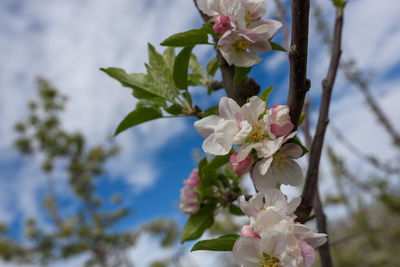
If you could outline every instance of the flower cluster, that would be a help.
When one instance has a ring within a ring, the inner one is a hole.
[[[294,221],[295,217],[294,212],[297,207],[300,203],[300,198],[296,198],[288,203],[285,195],[279,190],[275,189],[271,189],[263,193],[258,193],[252,197],[249,201],[246,201],[244,196],[238,197],[239,205],[243,211],[250,219],[250,225],[243,226],[241,232],[241,237],[234,243],[233,252],[236,261],[243,267],[257,266],[274,267],[280,266],[291,267],[309,267],[315,262],[315,253],[314,249],[326,242],[326,234],[316,233],[307,227]]]
[[[198,210],[200,206],[197,199],[198,195],[194,190],[196,186],[200,183],[198,175],[198,169],[193,169],[193,170],[188,179],[184,180],[184,182],[185,186],[181,189],[180,202],[180,203],[179,207],[182,212],[190,215],[195,214]]]
[[[231,156],[231,167],[239,176],[250,170],[253,163],[251,157],[253,153],[259,160],[253,169],[252,175],[253,181],[258,191],[262,192],[275,187],[277,184],[300,185],[302,178],[302,172],[301,168],[293,159],[299,158],[302,154],[302,149],[298,144],[287,142],[297,134],[293,131],[293,125],[290,120],[289,109],[287,106],[278,105],[266,110],[266,102],[255,96],[249,99],[249,102],[240,107],[233,99],[225,97],[221,98],[219,106],[219,116],[213,115],[204,118],[194,123],[194,125],[198,133],[205,138],[202,147],[205,152],[215,155],[224,155],[230,152],[232,145],[239,145],[239,151]]]
[[[266,14],[266,6],[264,0],[256,0],[252,1],[246,0],[197,0],[198,7],[204,13],[210,16],[215,16],[214,24],[213,28],[214,32],[221,35],[218,45],[223,56],[229,64],[244,67],[249,67],[261,61],[261,58],[257,55],[272,50],[269,41],[282,25],[279,21],[273,20],[264,20],[260,18]]]

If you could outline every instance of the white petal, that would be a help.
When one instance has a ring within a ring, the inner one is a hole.
[[[301,169],[300,165],[295,162],[294,160],[285,158],[287,159],[282,160],[278,167],[273,161],[273,163],[271,167],[271,171],[274,178],[278,183],[295,186],[300,185],[302,181],[303,177],[302,169]]]
[[[238,131],[237,126],[235,121],[231,120],[225,120],[216,128],[214,133],[209,136],[203,143],[202,147],[205,152],[215,155],[225,155],[231,150],[232,146],[233,138]]]
[[[219,0],[196,0],[199,8],[201,11],[209,16],[214,16],[219,14],[218,10]]]
[[[259,210],[256,206],[251,203],[249,202],[251,201],[246,201],[245,196],[244,197],[243,195],[238,198],[238,204],[239,206],[245,214],[249,217],[257,217]]]
[[[327,235],[322,233],[317,233],[313,231],[306,226],[302,224],[297,223],[293,225],[294,232],[297,239],[302,240],[303,240],[308,243],[308,244],[314,248],[316,248],[323,244],[327,241]]]
[[[260,170],[260,174],[263,175],[265,175],[270,167],[271,164],[273,160],[273,158],[271,157],[267,158],[266,158],[261,161],[259,165]]]
[[[268,178],[268,173],[271,171],[268,171],[266,175],[261,175],[260,171],[258,170],[260,169],[258,164],[260,164],[260,162],[256,164],[256,165],[253,169],[251,177],[256,188],[259,192],[264,192],[270,189],[276,188],[276,184],[277,186],[275,179]]]
[[[264,193],[265,197],[265,208],[268,209],[269,207],[279,212],[284,215],[287,215],[288,211],[287,206],[288,206],[286,197],[280,190],[276,189],[270,189]]]
[[[227,97],[222,97],[219,104],[219,116],[224,119],[229,120],[236,120],[236,114],[239,113],[240,113],[240,108],[238,104],[232,99]]]
[[[279,150],[283,142],[283,137],[278,138],[273,140],[269,139],[268,138],[263,141],[262,146],[260,146],[257,150],[256,148],[258,157],[262,158],[266,158],[270,157],[276,152]]]
[[[220,51],[224,58],[228,63],[229,65],[233,65],[241,67],[249,67],[260,62],[263,59],[254,53],[245,51],[241,52],[234,52],[236,51],[232,50],[229,52],[223,51],[225,50],[220,49]]]
[[[265,110],[265,102],[256,96],[254,96],[250,98],[249,102],[245,104],[241,107],[241,111],[243,119],[249,121],[249,123],[253,125],[258,124],[258,118]]]
[[[204,118],[195,122],[194,125],[194,126],[196,130],[202,137],[206,138],[214,132],[218,125],[222,123],[223,121],[224,120],[215,115],[211,115]]]
[[[238,28],[238,29],[242,29],[246,28],[246,23],[245,19],[246,11],[241,3],[236,1],[225,0],[224,2],[223,0],[223,4],[221,7],[221,14],[227,16],[229,16],[231,20]]]
[[[293,221],[290,217],[283,215],[276,211],[267,209],[260,212],[253,227],[254,231],[260,235],[263,238],[269,234],[268,231],[278,231],[284,234],[292,234],[291,225]]]
[[[243,161],[249,154],[253,148],[257,147],[259,145],[256,143],[246,143],[242,145],[241,145],[238,152],[237,156],[237,160],[239,161]]]
[[[235,243],[233,249],[233,254],[238,264],[244,266],[252,266],[252,265],[249,264],[257,264],[253,266],[258,266],[259,266],[259,263],[262,259],[262,253],[260,249],[260,241],[261,239],[249,237],[240,237]]]
[[[284,145],[283,145],[279,152],[287,156],[292,159],[295,159],[300,158],[303,152],[303,151],[300,145],[293,143],[288,143]]]
[[[295,197],[297,198],[293,198],[288,204],[288,214],[293,214],[299,205],[300,205],[301,201],[301,197]]]
[[[241,129],[240,130],[235,136],[233,140],[233,144],[237,145],[241,145],[244,143],[252,129],[252,126],[246,121],[242,121],[240,124]]]

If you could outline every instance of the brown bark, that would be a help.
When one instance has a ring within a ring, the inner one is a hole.
[[[295,125],[296,130],[302,110],[306,94],[310,87],[310,82],[306,77],[307,65],[308,43],[309,14],[310,6],[310,0],[291,0],[292,20],[292,24],[291,43],[289,51],[290,71],[289,91],[287,100],[287,104],[290,109],[291,122]]]

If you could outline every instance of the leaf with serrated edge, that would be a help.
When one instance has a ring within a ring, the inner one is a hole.
[[[149,76],[144,74],[139,73],[127,74],[123,69],[115,68],[108,68],[106,69],[102,68],[101,70],[108,74],[111,77],[121,82],[123,86],[131,88],[135,90],[138,90],[146,96],[145,98],[149,98],[151,96],[161,97],[170,101],[174,101],[174,95],[166,92],[164,87],[161,88],[159,82],[149,78]]]

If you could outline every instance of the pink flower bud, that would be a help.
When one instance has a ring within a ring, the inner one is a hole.
[[[183,181],[186,186],[190,188],[194,188],[196,186],[200,183],[198,175],[198,170],[196,167],[191,173],[188,179],[187,179]]]
[[[200,204],[199,204],[197,199],[198,193],[194,190],[196,186],[200,183],[198,175],[198,169],[194,169],[191,174],[189,178],[183,181],[184,185],[184,186],[181,190],[180,200],[180,204],[179,207],[182,212],[190,215],[194,214],[198,211]]]
[[[274,105],[270,110],[272,111],[271,122],[271,132],[278,137],[284,136],[290,133],[292,130],[294,126],[291,122],[289,111],[290,111],[288,107],[284,105]]]
[[[215,23],[213,27],[214,32],[222,35],[227,31],[231,29],[232,29],[231,24],[230,18],[227,16],[217,16],[214,21]]]
[[[249,156],[242,161],[238,161],[237,156],[238,153],[236,152],[231,155],[230,159],[231,167],[230,165],[231,170],[235,172],[237,175],[241,176],[245,173],[250,171],[253,163],[254,161],[252,157],[250,156]]]
[[[316,258],[316,254],[314,248],[302,240],[298,240],[298,241],[304,261],[305,267],[311,267],[313,263],[314,263]]]
[[[246,237],[261,238],[257,233],[253,232],[250,226],[251,225],[244,225],[241,230],[241,236]]]

